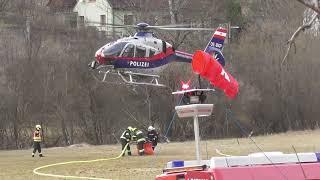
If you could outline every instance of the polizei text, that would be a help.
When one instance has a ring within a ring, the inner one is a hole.
[[[149,67],[149,62],[134,61],[130,61],[129,64],[131,68],[132,66],[135,67]]]

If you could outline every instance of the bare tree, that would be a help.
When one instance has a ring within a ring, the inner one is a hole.
[[[319,5],[319,1],[315,0],[296,0],[305,6],[313,10],[319,14],[320,12]]]
[[[6,11],[6,9],[8,6],[10,0],[0,0],[0,12]]]
[[[46,146],[60,146],[83,142],[94,144],[116,143],[121,131],[129,125],[144,129],[149,125],[153,125],[165,133],[169,132],[171,139],[193,139],[192,123],[173,119],[175,105],[179,104],[179,98],[172,96],[171,92],[180,88],[180,80],[186,81],[190,79],[195,82],[197,81],[191,70],[190,64],[173,63],[161,72],[162,81],[168,88],[137,87],[107,84],[97,81],[93,73],[87,69],[88,62],[93,58],[96,50],[110,40],[94,29],[86,28],[72,29],[55,20],[54,16],[48,13],[43,6],[33,0],[12,0],[7,7],[13,8],[12,13],[19,17],[11,21],[10,29],[0,28],[0,96],[2,100],[0,104],[0,148],[21,148],[30,146],[30,136],[34,125],[40,123],[43,127]],[[241,136],[241,132],[233,124],[231,118],[238,118],[246,128],[252,129],[258,134],[319,127],[319,112],[316,108],[320,106],[318,99],[320,84],[318,80],[319,74],[318,50],[319,42],[312,36],[300,36],[296,43],[305,48],[297,48],[296,56],[290,56],[290,61],[282,64],[282,58],[286,49],[281,43],[286,41],[291,34],[291,30],[301,23],[301,15],[305,12],[300,3],[293,3],[289,0],[280,1],[274,0],[267,1],[257,0],[248,5],[244,15],[239,12],[244,5],[236,4],[237,16],[243,18],[245,26],[236,39],[225,46],[224,53],[227,63],[226,67],[240,83],[240,93],[237,99],[233,101],[227,100],[222,92],[217,90],[214,95],[208,95],[207,101],[215,104],[214,114],[201,122],[202,136],[206,138],[230,136]],[[233,18],[232,1],[205,0],[201,1],[171,0],[154,1],[159,4],[159,13],[152,7],[145,6],[137,14],[138,20],[149,20],[153,24],[180,23],[191,23],[198,27],[214,27],[226,21],[238,22],[237,18]],[[195,32],[189,33],[180,33],[177,41],[179,48],[192,52],[196,49],[204,48],[213,32]],[[161,38],[168,41],[176,38],[175,33],[159,32]],[[234,115],[228,114],[226,110],[231,104]],[[204,87],[211,85],[203,82]],[[314,16],[304,22],[310,21]],[[313,9],[311,15],[315,15]]]
[[[319,0],[296,0],[301,3],[305,6],[313,10],[314,11],[307,11],[307,13],[306,15],[310,17],[305,17],[305,18],[302,25],[297,28],[299,29],[296,30],[288,41],[288,43],[287,41],[288,47],[286,53],[282,61],[282,65],[283,64],[285,60],[286,60],[293,45],[295,46],[295,41],[296,39],[299,35],[301,31],[305,31],[307,29],[311,28],[314,23],[315,25],[315,22],[319,21],[319,15],[320,11],[319,6]],[[310,15],[311,14],[313,15]]]

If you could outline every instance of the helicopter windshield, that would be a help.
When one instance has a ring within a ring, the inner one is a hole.
[[[128,42],[114,42],[116,43],[109,45],[111,46],[106,46],[103,52],[104,55],[107,56],[119,56],[122,50]]]

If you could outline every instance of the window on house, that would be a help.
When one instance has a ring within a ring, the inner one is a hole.
[[[69,27],[76,28],[77,26],[77,15],[73,13],[71,14],[67,14],[65,18],[65,24],[67,24],[71,26]]]
[[[102,25],[106,25],[106,15],[100,15],[100,24]]]
[[[132,25],[133,23],[133,15],[124,15],[124,24],[127,25]]]
[[[136,57],[141,58],[145,57],[146,53],[146,49],[142,47],[136,47]]]
[[[79,25],[82,26],[84,25],[84,16],[79,16]]]

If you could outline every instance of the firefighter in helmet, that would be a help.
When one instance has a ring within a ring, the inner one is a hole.
[[[34,149],[32,155],[33,158],[36,152],[37,150],[39,154],[39,157],[43,157],[42,153],[41,152],[41,146],[40,144],[42,140],[41,125],[36,125],[36,129],[33,134],[33,145]]]
[[[144,144],[146,140],[144,136],[142,131],[137,129],[138,128],[133,128],[133,130],[132,139],[137,142],[137,144],[138,152],[140,156],[144,155]]]
[[[152,149],[154,150],[157,145],[158,139],[159,139],[159,135],[158,134],[153,126],[149,126],[148,129],[147,136],[148,142],[149,140],[152,144]]]
[[[129,143],[130,143],[132,137],[131,135],[133,132],[133,128],[130,126],[128,126],[128,127],[122,134],[120,138],[121,143],[122,147],[122,151],[124,151],[125,147],[126,149],[126,150],[129,156],[131,156],[131,152]],[[125,152],[123,152],[122,157],[123,156],[125,155]]]

